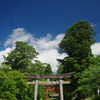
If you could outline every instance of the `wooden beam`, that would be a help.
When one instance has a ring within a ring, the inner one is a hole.
[[[25,78],[32,78],[36,79],[43,78],[67,78],[72,77],[70,76],[74,73],[72,72],[70,73],[63,74],[51,75],[39,75],[27,74],[23,74],[27,77]]]
[[[59,81],[48,81],[50,82],[46,81],[38,81],[37,84],[41,84],[48,85],[54,85],[59,84]],[[70,81],[62,81],[62,84],[70,84]],[[35,81],[31,81],[33,82],[27,82],[27,84],[35,84]]]

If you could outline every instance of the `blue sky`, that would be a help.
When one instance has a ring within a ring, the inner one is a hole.
[[[74,23],[80,20],[85,20],[90,22],[94,25],[96,25],[94,29],[97,31],[97,34],[95,38],[99,45],[100,39],[99,40],[100,34],[100,0],[0,0],[0,35],[1,33],[0,40],[0,50],[4,52],[5,50],[6,52],[7,48],[11,48],[12,41],[17,40],[18,37],[22,37],[21,39],[24,41],[28,41],[27,39],[29,39],[31,41],[33,39],[35,40],[33,44],[38,41],[41,40],[46,41],[42,43],[46,43],[47,41],[52,44],[53,42],[53,45],[56,40],[56,46],[59,41],[60,42],[61,39],[60,38],[58,42],[57,35],[59,37],[63,33]],[[46,50],[51,47],[48,47],[44,44],[47,47],[44,47],[45,49],[42,48],[42,50]],[[19,33],[23,35],[18,35],[18,36],[14,38],[14,34],[19,34]],[[26,39],[24,36],[26,35],[27,36],[31,37]],[[57,49],[57,47],[53,48],[51,45],[52,49]],[[40,50],[43,54],[45,52]],[[5,43],[7,44],[5,47]],[[10,43],[9,41],[10,39]],[[38,50],[39,51],[39,47]]]
[[[100,10],[99,12],[100,6],[100,0],[0,0],[0,25],[1,31],[0,33],[2,34],[1,39],[0,37],[1,42],[5,40],[12,31],[14,29],[21,27],[25,28],[28,31],[35,35],[35,37],[45,36],[48,33],[53,34],[51,35],[55,36],[58,34],[63,33],[74,23],[80,20],[86,20],[92,23],[97,24],[98,24],[95,29],[96,31],[100,32],[99,23],[100,25]],[[99,41],[98,37],[97,40],[98,41]],[[4,37],[3,35],[4,33]]]

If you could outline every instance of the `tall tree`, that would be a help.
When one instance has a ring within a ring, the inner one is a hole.
[[[52,72],[52,70],[50,64],[39,62],[41,61],[35,60],[34,63],[31,64],[31,65],[27,70],[28,73],[33,74],[41,74],[39,75],[44,74],[51,74]]]
[[[30,63],[31,64],[33,59],[36,58],[37,54],[38,56],[38,52],[36,52],[35,48],[32,46],[28,45],[28,43],[26,42],[18,41],[14,44],[16,44],[15,47],[16,48],[9,53],[8,54],[7,58],[5,55],[4,58],[5,62],[4,63],[11,66],[12,69],[21,70],[23,73],[28,67],[29,65],[30,67]]]
[[[44,74],[47,75],[52,74],[53,73],[51,68],[50,64],[47,64],[47,66],[45,66]]]
[[[81,79],[80,78],[79,83],[82,85],[77,89],[81,91],[82,91],[83,94],[88,94],[86,95],[91,96],[95,94],[97,95],[97,89],[100,89],[100,55],[98,55],[94,57],[94,61],[95,61],[93,65],[92,65],[87,69],[82,72]]]
[[[23,74],[18,71],[15,70],[11,71],[6,72],[8,71],[3,71],[3,68],[0,68],[0,100],[30,100],[29,96],[26,94],[28,94],[27,89],[28,91],[29,87],[26,82],[25,77]]]
[[[88,67],[92,62],[92,55],[93,57],[91,50],[91,48],[90,48],[93,43],[95,43],[95,40],[93,39],[96,33],[90,23],[86,21],[79,21],[75,23],[68,29],[67,30],[64,37],[60,43],[59,44],[60,49],[59,50],[60,53],[66,53],[70,56],[64,58],[63,60],[59,60],[64,67],[61,68],[63,68],[62,73],[65,73],[74,71],[75,73],[72,78],[71,80],[72,84],[69,86],[71,86],[68,91],[71,91],[71,93],[75,93],[73,92],[77,89],[78,85],[78,81],[80,78],[81,72],[87,68],[88,68]],[[76,95],[79,96],[79,93]],[[77,99],[78,100],[78,97]],[[79,99],[80,100],[80,97]]]

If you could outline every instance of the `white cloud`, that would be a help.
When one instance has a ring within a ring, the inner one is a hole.
[[[13,48],[14,50],[15,42],[18,41],[22,41],[27,42],[31,45],[33,45],[36,50],[37,51],[41,54],[38,56],[38,60],[39,60],[44,63],[48,63],[52,65],[51,66],[53,70],[53,71],[57,70],[57,60],[55,59],[59,58],[63,58],[67,55],[63,54],[59,54],[57,50],[58,46],[58,45],[63,37],[64,35],[65,34],[61,34],[57,35],[54,39],[52,36],[53,35],[47,34],[47,36],[38,38],[33,37],[33,35],[29,33],[23,28],[16,28],[18,29],[14,29],[12,33],[13,34],[10,34],[8,38],[5,42],[4,47],[5,45],[5,50],[1,51],[0,50],[0,55],[3,55],[1,54],[6,55],[8,54],[6,53],[9,53]],[[0,62],[3,62],[3,60],[2,56],[0,56]]]
[[[52,39],[52,36],[49,34],[48,33],[46,37],[41,37],[37,39],[33,40],[35,39],[31,40],[31,43],[29,44],[34,44],[34,47],[40,52],[44,51],[42,50],[47,50],[48,48],[48,50],[53,48],[57,49],[58,47],[59,42],[60,42],[64,35],[65,34],[60,34],[56,36],[56,37]]]
[[[97,22],[96,24],[92,23],[90,23],[92,27],[96,27],[97,26]]]
[[[40,53],[38,57],[38,61],[39,60],[44,63],[48,63],[51,64],[53,71],[56,71],[57,69],[57,60],[55,60],[59,58],[62,59],[66,56],[68,55],[64,54],[59,54],[57,50],[58,46],[58,45],[64,36],[64,34],[59,34],[55,37],[53,39],[52,35],[48,34],[46,35],[48,36],[37,38],[35,38],[32,34],[27,32],[24,28],[16,28],[18,29],[14,29],[11,35],[10,34],[8,38],[5,42],[4,47],[5,45],[5,50],[1,51],[0,52],[0,62],[3,62],[3,56],[1,55],[6,55],[7,57],[7,53],[8,53],[12,50],[14,49],[15,43],[17,41],[22,41],[27,42],[31,45],[33,45],[37,52],[38,51]],[[91,46],[92,52],[94,54],[100,54],[100,42],[98,43],[96,43]]]
[[[57,70],[57,60],[58,58],[62,59],[67,55],[65,54],[59,54],[57,50],[58,49],[51,48],[53,49],[45,50],[43,52],[42,51],[38,57],[40,61],[48,63],[50,63],[52,67],[52,70],[55,71]]]
[[[3,55],[7,56],[7,54],[14,48],[7,48],[4,50],[0,51],[0,63],[4,61],[3,56]]]
[[[92,52],[95,56],[96,55],[100,54],[100,42],[98,42],[96,43],[91,46]]]
[[[4,46],[6,47],[10,45],[13,46],[14,46],[15,42],[18,41],[22,41],[27,42],[33,37],[32,34],[25,32],[27,31],[23,28],[16,28],[18,29],[14,29],[12,34],[10,34],[8,40],[7,38],[7,42],[6,40]]]

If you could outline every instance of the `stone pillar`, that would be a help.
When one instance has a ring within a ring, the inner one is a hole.
[[[50,82],[50,79],[47,79],[47,82]]]
[[[34,100],[37,100],[37,96],[38,88],[38,79],[35,80],[35,81],[34,94]]]
[[[60,100],[63,100],[63,88],[62,79],[59,80],[60,94]]]
[[[99,96],[100,94],[100,89],[97,89],[97,92]]]

